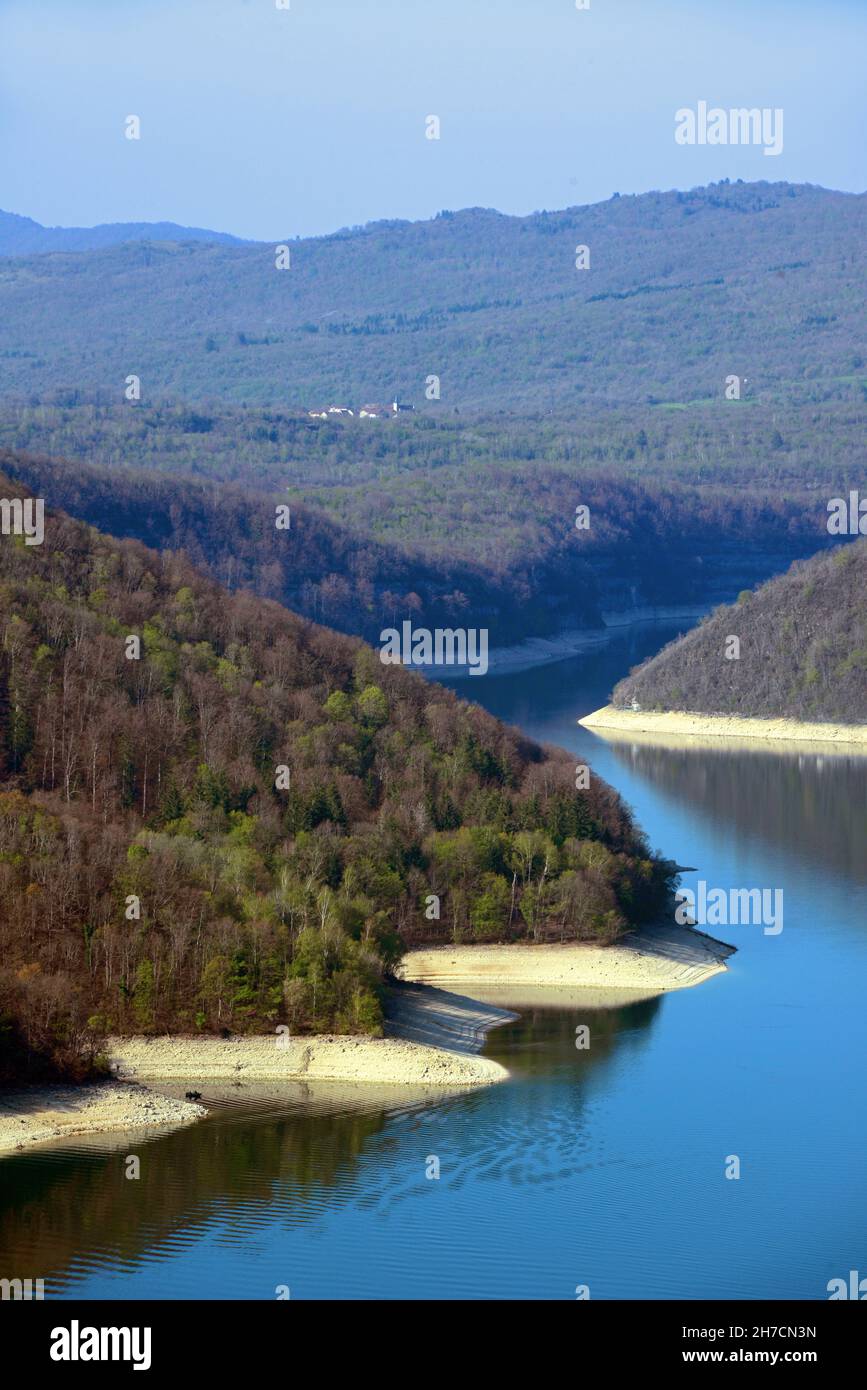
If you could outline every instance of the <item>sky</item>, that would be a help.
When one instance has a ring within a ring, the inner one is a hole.
[[[267,240],[325,233],[383,218],[422,219],[443,210],[482,205],[517,214],[602,201],[613,194],[693,187],[725,177],[806,182],[863,193],[867,155],[867,0],[592,0],[580,11],[575,0],[288,0],[186,0],[0,0],[0,207],[52,226],[165,220]],[[765,156],[762,146],[677,144],[675,113],[703,102],[716,106],[783,109],[782,153]],[[140,140],[124,135],[129,115],[140,117]],[[439,140],[426,138],[430,115],[439,117]]]

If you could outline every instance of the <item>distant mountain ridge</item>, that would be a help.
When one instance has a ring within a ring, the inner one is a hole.
[[[170,222],[141,222],[101,224],[91,227],[47,227],[28,217],[0,210],[0,256],[23,256],[56,252],[85,252],[128,242],[145,241],[195,241],[237,245],[245,244],[241,239],[227,233],[185,226]]]
[[[483,209],[443,213],[426,223],[382,222],[291,243],[288,269],[278,268],[274,244],[235,242],[212,232],[184,240],[118,241],[131,231],[105,233],[107,243],[82,254],[17,254],[6,261],[0,281],[0,398],[40,395],[57,388],[114,391],[121,402],[126,375],[138,375],[146,405],[171,396],[195,403],[213,399],[248,405],[325,405],[380,399],[384,389],[425,410],[577,411],[615,405],[682,406],[699,399],[722,400],[727,376],[743,378],[744,399],[813,390],[817,382],[849,380],[864,368],[861,344],[867,279],[867,196],[838,193],[808,185],[720,183],[703,189],[618,197],[596,205],[515,217]]]

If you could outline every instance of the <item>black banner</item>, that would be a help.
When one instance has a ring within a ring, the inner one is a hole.
[[[551,1345],[551,1355],[576,1357],[575,1375],[600,1362],[612,1371],[667,1372],[678,1367],[702,1373],[706,1366],[806,1367],[827,1376],[852,1365],[861,1349],[865,1323],[860,1308],[842,1306],[842,1302],[677,1302],[579,1301],[575,1303],[435,1302],[432,1323],[429,1303],[316,1302],[288,1300],[268,1302],[88,1302],[67,1300],[0,1303],[4,1361],[13,1349],[29,1368],[61,1381],[71,1376],[92,1377],[100,1371],[159,1376],[176,1372],[225,1377],[241,1373],[296,1377],[302,1362],[323,1356],[331,1374],[344,1357],[354,1370],[384,1374],[381,1358],[385,1347],[393,1354],[405,1353],[405,1373],[415,1380],[420,1368],[432,1373],[461,1348],[473,1345],[486,1366],[512,1368],[516,1352],[526,1354],[545,1326],[563,1340]],[[458,1374],[456,1359],[449,1373]]]

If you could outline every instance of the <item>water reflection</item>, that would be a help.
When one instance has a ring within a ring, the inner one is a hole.
[[[111,1137],[5,1158],[0,1167],[0,1246],[4,1268],[37,1268],[46,1281],[46,1296],[56,1296],[68,1283],[76,1264],[130,1266],[171,1246],[195,1241],[219,1213],[235,1210],[253,1224],[268,1212],[276,1186],[292,1194],[283,1216],[300,1222],[314,1214],[324,1191],[345,1182],[348,1167],[371,1136],[381,1132],[386,1118],[382,1108],[333,1108],[302,1097],[291,1103],[291,1114],[271,1115],[259,1105],[235,1102],[202,1123],[154,1139],[142,1134],[112,1141]],[[140,1178],[127,1179],[125,1159],[130,1153],[140,1156]]]
[[[525,1002],[521,1017],[492,1032],[485,1052],[508,1065],[515,1080],[490,1088],[440,1096],[423,1089],[387,1088],[388,1100],[379,1089],[317,1085],[229,1088],[201,1083],[206,1104],[216,1107],[207,1121],[157,1137],[102,1136],[6,1158],[0,1166],[0,1250],[4,1269],[35,1270],[46,1280],[47,1297],[76,1293],[95,1270],[122,1275],[208,1239],[228,1251],[267,1231],[283,1231],[282,1240],[337,1208],[352,1206],[384,1213],[414,1202],[424,1184],[423,1160],[430,1151],[448,1153],[443,1185],[457,1192],[469,1182],[558,1183],[594,1164],[594,1135],[586,1117],[620,1045],[632,1050],[646,1042],[662,1003],[656,998],[605,1010],[595,1005],[596,991],[562,991],[554,1005]],[[141,1157],[140,1179],[128,1180],[125,1160],[131,1152]],[[590,1047],[576,1049],[576,1026],[589,1027]],[[150,1296],[173,1297],[171,1284],[161,1280]]]
[[[662,793],[693,808],[712,824],[762,843],[793,857],[844,875],[859,886],[867,883],[867,758],[842,751],[805,751],[803,745],[767,748],[759,744],[733,748],[728,741],[611,735],[610,731],[600,732],[618,762],[649,781]]]
[[[220,1109],[201,1124],[162,1137],[102,1139],[0,1160],[0,1275],[46,1277],[48,1294],[66,1291],[93,1297],[272,1298],[277,1283],[291,1283],[293,1298],[574,1298],[575,1283],[588,1281],[595,1298],[825,1298],[828,1279],[855,1267],[867,1212],[863,1167],[867,1120],[860,1104],[867,1030],[863,1004],[867,957],[863,928],[867,863],[867,761],[816,752],[606,743],[575,721],[604,702],[617,677],[669,635],[659,631],[556,667],[479,683],[475,697],[531,734],[575,749],[634,804],[655,845],[698,866],[709,882],[781,883],[791,895],[793,931],[746,939],[728,974],[671,995],[602,1009],[593,998],[492,997],[522,1016],[490,1034],[486,1051],[512,1071],[507,1083],[447,1097],[345,1096],[326,1086],[275,1096],[219,1095]],[[724,1181],[724,1157],[733,1151],[745,1155],[745,1181]],[[131,1149],[143,1157],[140,1182],[125,1180],[123,1159]],[[590,1050],[575,1049],[575,1028],[590,1026]],[[439,1182],[424,1176],[430,1154],[442,1160]]]

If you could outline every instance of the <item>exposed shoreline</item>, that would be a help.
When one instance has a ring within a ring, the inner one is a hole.
[[[143,1082],[200,1080],[366,1082],[382,1085],[426,1085],[438,1087],[470,1087],[504,1080],[508,1072],[500,1064],[465,1051],[409,1041],[396,1037],[374,1038],[345,1035],[338,1036],[280,1037],[273,1035],[225,1038],[205,1037],[138,1037],[110,1040],[108,1052],[119,1079]]]
[[[155,1037],[110,1038],[106,1043],[114,1078],[94,1085],[41,1087],[0,1096],[0,1155],[77,1136],[175,1128],[204,1118],[207,1108],[156,1088],[225,1091],[226,1087],[281,1087],[334,1093],[335,1103],[354,1086],[357,1093],[389,1097],[442,1095],[504,1081],[510,1073],[498,1062],[478,1055],[490,1030],[518,1017],[511,1007],[579,1000],[588,1007],[611,1007],[697,984],[726,969],[725,959],[734,949],[694,931],[667,924],[632,935],[616,946],[561,945],[445,946],[408,952],[401,969],[402,981],[388,991],[386,1036],[380,1039],[352,1036]],[[471,984],[473,997],[452,987]]]
[[[649,607],[630,611],[603,613],[605,627],[565,629],[548,636],[529,637],[515,644],[491,648],[489,655],[489,674],[496,675],[514,674],[540,666],[556,663],[607,644],[631,627],[662,625],[683,621],[692,625],[709,611],[709,605],[698,606]],[[449,681],[470,679],[468,668],[445,668]],[[427,672],[434,679],[438,679],[441,668],[434,667]]]
[[[841,723],[804,722],[791,719],[770,719],[720,715],[713,716],[682,711],[659,712],[627,710],[608,705],[578,720],[580,725],[610,736],[637,734],[751,741],[763,741],[771,744],[802,743],[837,745],[845,752],[867,754],[867,725],[848,725]]]
[[[168,1129],[197,1121],[208,1113],[204,1107],[192,1102],[162,1095],[144,1087],[106,1081],[80,1086],[50,1086],[4,1094],[0,1099],[0,1154],[28,1149],[36,1145],[69,1137],[124,1130],[140,1131],[162,1127]]]
[[[273,1034],[245,1037],[181,1036],[109,1038],[105,1044],[114,1078],[91,1085],[38,1087],[0,1095],[0,1155],[77,1136],[161,1127],[168,1129],[199,1120],[209,1113],[205,1107],[155,1088],[201,1090],[210,1081],[217,1092],[231,1087],[264,1085],[298,1089],[299,1084],[322,1090],[352,1088],[391,1096],[445,1094],[506,1080],[509,1072],[497,1062],[478,1056],[489,1030],[516,1017],[512,1011],[441,990],[395,989],[390,992],[386,1037],[379,1039],[350,1035],[297,1037]]]
[[[485,988],[491,987],[497,1000],[508,1001],[512,989],[516,1003],[530,991],[555,990],[559,992],[593,990],[599,1005],[613,1002],[615,993],[623,999],[647,998],[699,984],[726,970],[725,960],[736,949],[690,928],[668,923],[631,934],[612,947],[573,943],[537,945],[526,944],[437,946],[410,951],[400,965],[401,978],[441,988],[467,987],[484,998]]]

